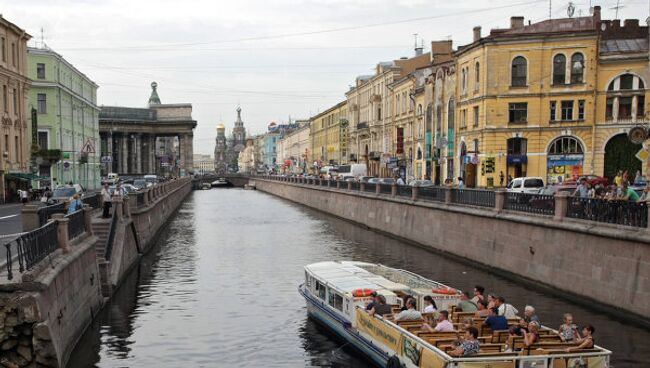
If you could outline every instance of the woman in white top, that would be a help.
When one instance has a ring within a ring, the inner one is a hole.
[[[426,313],[433,313],[437,310],[435,302],[431,296],[428,295],[423,298],[425,306],[423,312]]]

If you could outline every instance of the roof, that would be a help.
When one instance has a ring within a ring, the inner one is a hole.
[[[493,34],[500,36],[521,35],[547,34],[552,33],[580,32],[587,31],[594,31],[598,28],[594,17],[587,17],[566,18],[558,19],[552,19],[539,22],[521,27],[521,28],[493,31],[489,37]]]
[[[309,272],[319,279],[323,281],[329,286],[346,293],[358,289],[372,289],[383,295],[393,294],[391,290],[408,290],[409,288],[405,285],[395,283],[382,277],[369,272],[361,268],[350,262],[337,262],[329,261],[312,264],[305,267]]]
[[[157,117],[156,111],[154,109],[144,108],[119,107],[113,106],[102,106],[99,115],[99,120],[114,120],[137,121],[156,121]]]
[[[601,41],[600,46],[600,53],[629,53],[648,52],[648,39],[610,39]]]

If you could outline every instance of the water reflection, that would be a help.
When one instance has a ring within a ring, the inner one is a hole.
[[[368,363],[322,328],[306,317],[306,308],[296,289],[303,277],[302,267],[307,263],[335,259],[350,259],[377,262],[406,269],[469,290],[477,283],[504,296],[521,310],[525,304],[534,304],[543,322],[554,326],[560,324],[563,312],[571,311],[579,323],[592,323],[597,327],[596,342],[615,350],[614,362],[619,367],[643,367],[650,359],[648,348],[642,343],[650,340],[648,332],[612,320],[607,316],[589,311],[539,290],[531,290],[499,277],[431,252],[364,229],[349,223],[259,192],[231,189],[193,192],[159,239],[156,248],[131,272],[110,303],[102,310],[73,353],[69,367],[101,367],[253,366],[280,367],[364,367]]]

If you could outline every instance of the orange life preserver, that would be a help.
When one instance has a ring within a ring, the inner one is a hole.
[[[353,289],[352,295],[355,297],[367,297],[372,295],[375,291],[376,290],[370,289],[355,289],[354,291]]]
[[[431,290],[433,293],[450,295],[454,295],[458,293],[456,289],[448,288],[435,288]]]

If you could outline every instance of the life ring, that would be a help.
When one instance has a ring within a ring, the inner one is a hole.
[[[386,364],[386,368],[403,368],[404,366],[396,355],[393,355],[388,359]]]
[[[433,291],[432,292],[437,294],[454,295],[458,294],[458,292],[456,289],[448,288],[435,288],[431,290]]]
[[[353,289],[352,295],[355,297],[365,297],[372,296],[372,294],[376,291],[372,289],[355,289],[354,291]]]

